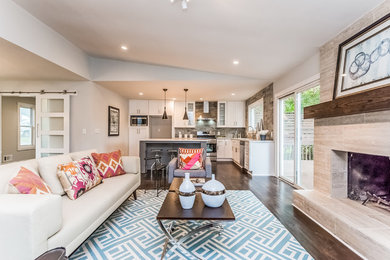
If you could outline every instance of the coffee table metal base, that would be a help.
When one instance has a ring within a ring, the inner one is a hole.
[[[183,247],[182,244],[184,242],[198,233],[203,231],[208,230],[215,232],[222,233],[223,227],[221,223],[217,221],[204,221],[207,223],[202,224],[189,232],[184,236],[177,240],[172,234],[174,229],[175,221],[171,221],[167,226],[163,224],[161,220],[158,220],[158,224],[167,238],[166,239],[161,257],[162,260],[168,252],[172,250],[179,249],[186,252],[190,255],[195,259],[201,259],[190,251]],[[173,246],[168,249],[169,243]]]

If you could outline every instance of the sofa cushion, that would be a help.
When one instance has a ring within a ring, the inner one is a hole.
[[[88,156],[77,161],[75,161],[65,164],[59,165],[57,175],[61,183],[64,190],[70,199],[75,200],[85,192],[100,184],[102,182],[102,178],[98,172],[93,162]]]
[[[97,168],[100,174],[103,178],[109,178],[115,176],[121,175],[126,173],[124,172],[123,165],[121,156],[121,152],[122,151],[118,150],[110,153],[93,153],[91,154],[95,162]]]
[[[16,176],[10,180],[9,185],[8,193],[13,194],[51,194],[52,192],[48,186],[41,178],[38,174],[31,171],[23,167],[21,168]]]
[[[71,160],[76,161],[86,157],[89,157],[92,161],[95,164],[93,159],[91,155],[92,153],[96,153],[97,152],[96,149],[90,149],[92,150],[87,150],[78,152],[70,153],[69,156],[73,159]]]
[[[48,247],[52,248],[60,246],[66,246],[69,254],[78,246],[75,245],[80,245],[119,205],[116,205],[118,201],[122,202],[121,199],[124,195],[139,185],[139,174],[126,174],[103,180],[103,184],[97,186],[76,200],[70,200],[67,196],[63,196],[63,225],[62,229],[48,240]],[[71,243],[73,248],[68,247]]]
[[[60,155],[48,157],[46,157],[38,159],[39,171],[40,174],[43,179],[48,185],[51,189],[54,194],[62,195],[66,194],[65,193],[59,180],[57,176],[57,166],[61,164],[65,164],[71,162],[73,162],[72,161],[71,157],[67,154],[68,155]]]
[[[175,170],[174,171],[174,177],[185,177],[185,173],[188,172],[190,173],[190,178],[205,178],[206,176],[206,171],[204,169],[194,170],[189,171],[187,170],[177,169]]]
[[[37,162],[34,158],[33,160],[29,160],[25,161],[17,162],[6,164],[0,166],[0,194],[4,194],[8,193],[8,184],[11,179],[17,175],[21,167],[27,168],[28,169],[36,173],[38,173],[38,164]]]

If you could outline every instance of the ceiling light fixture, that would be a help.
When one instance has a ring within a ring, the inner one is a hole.
[[[121,49],[125,51],[128,50],[128,47],[124,45],[123,46],[122,44]]]
[[[139,92],[139,95],[142,96],[145,94],[143,92]]]
[[[183,118],[183,120],[188,120],[189,118],[188,119],[187,108],[187,95],[188,89],[184,89],[185,93],[185,110]]]
[[[233,64],[235,65],[239,65],[240,61],[239,63],[239,60],[233,60]]]
[[[181,2],[182,9],[184,10],[188,9],[188,4],[189,0],[180,0]],[[176,1],[174,0],[170,0],[171,3],[173,3]]]
[[[164,93],[164,111],[162,117],[162,119],[168,119],[168,118],[166,110],[166,94],[168,89],[165,88],[163,89]]]
[[[203,100],[203,98],[200,98],[200,100]]]
[[[233,96],[237,95],[235,93],[231,93],[232,97]]]

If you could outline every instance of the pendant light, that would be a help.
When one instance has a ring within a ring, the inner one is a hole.
[[[164,111],[162,117],[162,119],[168,119],[167,113],[166,110],[166,93],[168,89],[165,88],[163,89],[164,93]]]
[[[188,89],[184,89],[185,93],[185,110],[183,118],[183,120],[188,120],[189,118],[188,119],[187,108],[187,95]]]

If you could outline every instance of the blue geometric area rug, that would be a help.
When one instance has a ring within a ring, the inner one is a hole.
[[[206,231],[193,238],[188,240],[182,245],[201,259],[295,259],[313,259],[281,223],[277,219],[255,196],[251,191],[227,191],[227,198],[236,217],[236,221],[224,223],[224,229],[221,234]],[[71,255],[70,259],[160,259],[163,248],[165,237],[157,223],[156,216],[167,193],[162,193],[157,198],[155,190],[149,190],[145,195],[143,191],[138,191],[138,200],[130,199],[126,201]],[[178,222],[173,234],[176,238],[185,235],[197,222]],[[192,259],[185,253],[178,249],[168,252],[164,259]]]

